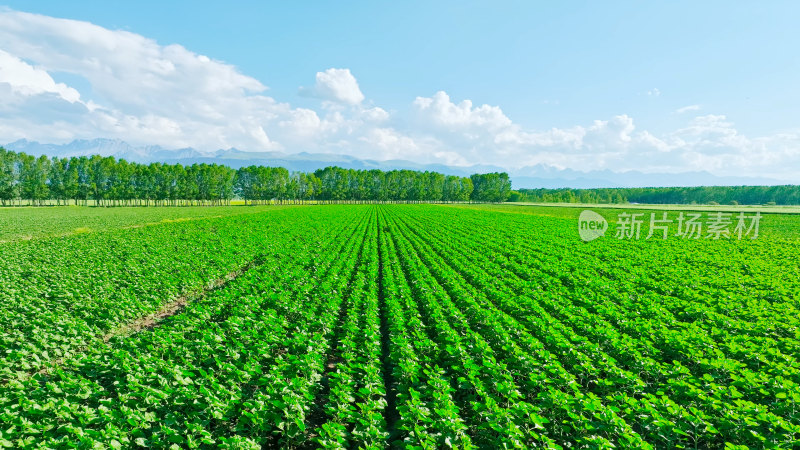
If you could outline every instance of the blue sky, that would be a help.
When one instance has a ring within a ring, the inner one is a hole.
[[[231,129],[221,131],[228,138],[206,141],[256,150],[353,152],[354,156],[439,161],[451,163],[545,164],[582,170],[596,168],[677,171],[703,169],[722,174],[772,175],[785,166],[800,168],[798,109],[800,96],[797,19],[800,9],[797,2],[485,2],[469,1],[449,2],[225,2],[212,5],[186,1],[152,2],[6,0],[7,14],[22,12],[89,23],[114,32],[123,30],[155,42],[160,48],[176,43],[190,53],[206,56],[265,86],[259,95],[289,106],[283,112],[256,110],[278,123],[314,113],[328,131],[305,140],[286,135],[267,119],[257,122],[271,142],[262,146],[231,138]],[[45,70],[54,81],[78,90],[82,102],[92,101],[119,117],[134,116],[143,124],[153,108],[130,112],[131,103],[116,98],[111,89],[124,89],[125,81],[101,87],[86,70],[60,61],[54,54],[86,60],[93,48],[55,44],[50,56],[23,54],[28,45],[38,45],[36,35],[15,33],[12,48],[0,48],[32,67]],[[331,69],[348,69],[330,76],[352,77],[363,96],[362,101],[329,98],[317,75]],[[197,142],[144,132],[139,142],[174,146]],[[48,140],[41,126],[38,132],[14,132],[0,128],[0,140],[21,137]],[[371,128],[365,124],[364,111],[378,108],[387,115]],[[417,150],[371,151],[358,145],[377,147],[377,134],[383,136],[382,145]],[[164,112],[160,118],[190,132],[181,119]],[[89,136],[54,131],[50,141]],[[754,168],[752,161],[766,161],[772,164]],[[109,130],[96,128],[97,135]]]

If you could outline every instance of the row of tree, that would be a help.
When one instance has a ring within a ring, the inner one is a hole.
[[[726,204],[761,205],[765,204],[788,205],[800,205],[800,185],[782,185],[780,186],[722,186],[676,187],[624,188],[575,189],[520,189],[511,195],[510,201],[533,202],[590,203],[637,203],[660,204]]]
[[[460,201],[503,202],[509,197],[511,184],[507,173],[474,174],[470,177],[449,176],[440,173],[405,170],[358,170],[329,167],[310,173],[290,172],[284,168],[253,166],[237,169],[215,164],[194,164],[190,166],[157,163],[140,164],[98,155],[66,158],[35,156],[7,151],[0,146],[0,204],[7,205],[24,200],[29,204],[45,204],[53,201],[57,204],[80,203],[87,204],[91,199],[98,205],[170,205],[229,204],[232,199],[239,198],[251,204],[272,201],[322,200],[327,201],[401,201],[450,202]]]

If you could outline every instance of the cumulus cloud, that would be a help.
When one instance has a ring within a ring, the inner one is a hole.
[[[661,95],[661,91],[657,88],[650,89],[647,93],[648,96],[652,96],[657,97]]]
[[[361,141],[366,143],[380,151],[380,154],[389,159],[395,159],[406,158],[410,155],[414,155],[419,154],[420,148],[416,142],[411,138],[391,128],[376,128],[371,130],[365,135],[359,138]]]
[[[722,175],[741,175],[762,176],[790,180],[794,175],[784,167],[778,166],[778,161],[789,163],[789,167],[800,167],[800,132],[751,139],[741,134],[725,115],[705,115],[692,118],[684,127],[658,136],[646,130],[638,130],[633,118],[624,114],[582,125],[544,130],[526,129],[510,120],[499,107],[486,105],[476,107],[467,99],[455,104],[445,92],[438,92],[431,97],[418,97],[412,105],[425,126],[414,131],[424,130],[436,138],[444,152],[455,152],[472,163],[499,164],[511,169],[540,164],[585,171],[603,169],[619,171],[631,170],[662,172],[699,171],[707,170]]]
[[[416,97],[414,105],[421,117],[435,125],[457,130],[461,130],[474,127],[489,130],[497,130],[511,125],[511,120],[503,114],[502,110],[496,106],[482,105],[475,108],[470,100],[464,100],[457,104],[453,103],[447,93],[443,91],[439,91],[429,98],[423,97]]]
[[[331,111],[321,117],[316,110],[292,107],[267,95],[267,87],[258,80],[243,74],[234,66],[193,52],[179,45],[161,45],[153,40],[131,32],[106,29],[90,23],[6,10],[0,12],[0,111],[3,116],[0,135],[6,141],[24,138],[48,142],[97,137],[119,138],[134,144],[179,148],[189,146],[204,150],[234,147],[249,150],[287,150],[348,151],[342,139],[360,140],[352,136],[387,121],[391,115],[381,107],[361,105],[364,97],[349,69],[331,69],[318,73],[314,92],[329,101],[352,106],[347,112]],[[74,87],[55,81],[53,74],[68,74],[86,81],[92,91],[83,93]]]
[[[47,139],[41,132],[54,133],[67,139],[96,136],[113,137],[144,144],[155,143],[173,147],[194,146],[205,150],[235,146],[265,149],[280,147],[270,140],[264,127],[265,123],[289,112],[290,107],[262,94],[267,89],[260,81],[240,73],[235,67],[192,52],[178,45],[163,46],[150,39],[130,32],[109,30],[90,23],[13,11],[1,11],[0,16],[0,40],[3,44],[3,81],[12,87],[2,100],[9,101],[9,95],[43,96],[47,94],[57,94],[46,98],[31,99],[6,123],[12,129],[24,129],[27,122],[43,120],[35,117],[37,110],[59,110],[64,102],[76,103],[83,97],[75,88],[53,81],[50,73],[65,73],[84,78],[91,86],[93,98],[88,100],[85,108],[66,117],[39,125],[40,132],[29,137]]]
[[[385,110],[379,107],[374,107],[370,108],[365,108],[360,111],[361,115],[364,119],[368,121],[377,123],[384,122],[390,118],[390,114]]]
[[[78,91],[62,83],[56,83],[50,75],[44,70],[31,66],[20,59],[0,49],[0,82],[8,85],[9,89],[16,94],[28,97],[48,93],[55,94],[62,99],[70,103],[74,103],[80,100],[80,95]]]
[[[323,72],[317,72],[315,85],[311,88],[300,88],[300,94],[319,98],[325,100],[348,105],[359,105],[365,98],[359,87],[357,80],[348,69],[330,68]]]

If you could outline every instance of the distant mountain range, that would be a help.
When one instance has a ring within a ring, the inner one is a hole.
[[[641,187],[768,185],[788,184],[786,181],[767,178],[747,177],[722,177],[703,171],[676,173],[647,173],[636,171],[616,172],[608,170],[583,172],[544,165],[529,166],[514,170],[508,170],[500,166],[476,165],[466,167],[437,164],[423,164],[402,160],[387,160],[381,161],[355,158],[347,155],[318,153],[248,152],[233,148],[211,152],[202,152],[192,148],[170,150],[157,146],[135,147],[123,141],[99,138],[91,140],[76,140],[66,144],[44,144],[23,139],[5,145],[5,149],[37,156],[42,155],[63,157],[101,155],[141,163],[157,162],[188,165],[196,163],[212,163],[223,164],[236,169],[244,166],[259,165],[285,168],[291,171],[310,172],[328,166],[336,166],[354,169],[378,169],[385,170],[402,169],[434,171],[451,175],[468,176],[474,173],[505,171],[509,173],[514,188],[560,188]]]

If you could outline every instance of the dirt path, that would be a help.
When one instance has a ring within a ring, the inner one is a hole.
[[[176,297],[161,306],[157,311],[116,327],[107,333],[98,338],[105,344],[115,337],[125,337],[133,335],[143,330],[155,328],[166,319],[182,312],[190,303],[202,299],[211,292],[222,288],[245,273],[253,267],[261,263],[261,258],[256,258],[240,268],[214,280],[202,288]],[[44,376],[51,375],[68,360],[86,352],[92,345],[97,343],[97,339],[92,339],[85,346],[78,348],[69,358],[60,358],[53,360],[42,369],[17,378],[18,381],[25,381],[37,375]],[[4,380],[1,384],[6,385],[10,380]]]

